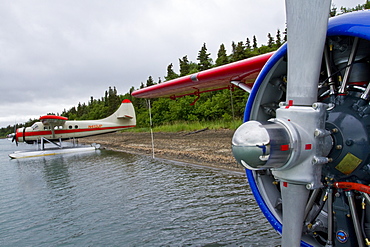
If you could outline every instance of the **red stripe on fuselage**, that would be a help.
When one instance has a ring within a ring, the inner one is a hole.
[[[71,129],[54,130],[54,134],[56,135],[67,134],[78,133],[85,132],[90,134],[95,131],[99,131],[110,130],[114,131],[115,130],[129,128],[135,127],[135,125],[131,125],[133,126],[121,126],[109,127],[99,128]],[[37,136],[52,135],[52,131],[50,130],[45,130],[41,131],[33,131],[25,132],[25,137]]]

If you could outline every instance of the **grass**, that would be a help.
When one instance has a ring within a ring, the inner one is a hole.
[[[172,123],[165,124],[160,126],[154,126],[153,129],[154,132],[171,132],[190,131],[194,131],[204,129],[206,128],[215,130],[222,129],[229,129],[234,130],[238,128],[242,123],[242,122],[241,118],[233,121],[225,121],[221,120],[213,121],[180,121]],[[150,127],[135,127],[137,128],[130,129],[127,131],[136,132],[146,132],[150,131]]]

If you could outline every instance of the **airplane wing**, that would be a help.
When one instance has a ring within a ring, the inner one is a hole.
[[[225,65],[214,68],[168,81],[132,92],[132,96],[140,98],[148,98],[169,97],[174,99],[180,97],[188,95],[194,95],[198,96],[201,93],[229,88],[231,81],[234,81],[242,83],[248,88],[252,88],[254,81],[266,62],[274,54],[272,52]]]
[[[64,124],[65,121],[69,119],[68,118],[60,116],[52,115],[44,115],[46,116],[42,116],[38,119],[45,125],[60,125]]]

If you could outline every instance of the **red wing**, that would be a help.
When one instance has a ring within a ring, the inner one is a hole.
[[[68,118],[60,116],[52,115],[44,115],[46,116],[42,116],[38,119],[45,125],[63,125]]]
[[[140,98],[148,98],[169,97],[174,98],[189,95],[198,95],[205,92],[230,88],[230,81],[239,81],[244,83],[251,88],[258,74],[264,65],[273,53],[268,53],[225,65],[182,77],[145,88],[133,92],[132,96]]]

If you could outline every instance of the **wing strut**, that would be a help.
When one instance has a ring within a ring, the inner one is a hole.
[[[231,81],[230,83],[240,88],[249,93],[251,92],[251,88],[249,87],[244,83],[240,81]]]

